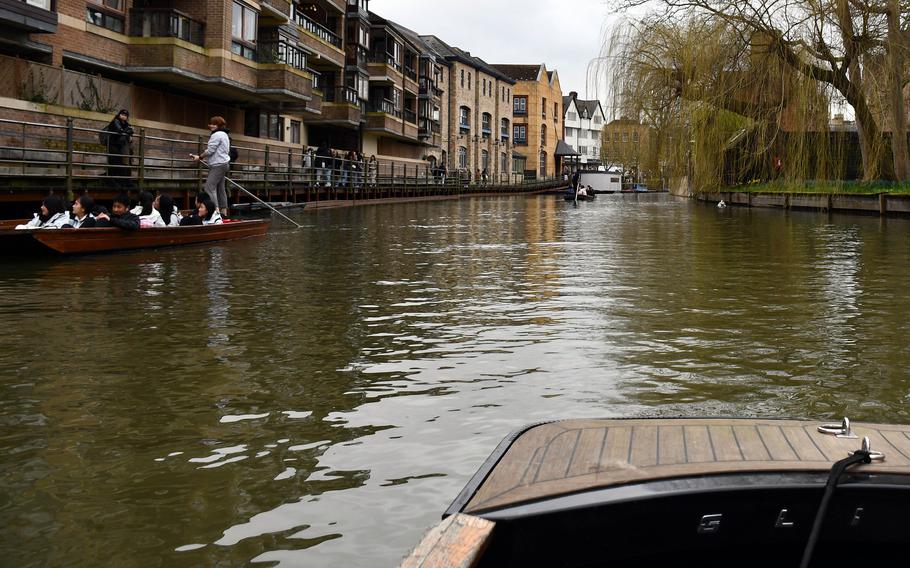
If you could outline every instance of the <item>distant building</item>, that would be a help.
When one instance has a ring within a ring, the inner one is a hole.
[[[566,143],[573,147],[579,153],[579,163],[585,166],[585,169],[595,169],[601,165],[601,134],[606,121],[600,101],[596,100],[579,100],[577,92],[572,91],[567,97],[563,97],[564,124],[565,130],[564,138]]]
[[[612,121],[604,126],[601,135],[602,146],[601,155],[603,163],[607,168],[618,167],[629,176],[639,176],[643,179],[654,176],[659,176],[656,137],[654,130],[636,120],[625,118]]]
[[[561,165],[556,155],[557,144],[562,138],[562,94],[557,71],[547,71],[546,65],[521,65],[497,64],[493,67],[516,81],[512,102],[513,109],[512,141],[516,150],[524,159],[524,177],[542,177],[558,175],[561,171]],[[516,158],[516,162],[521,163],[521,159]]]

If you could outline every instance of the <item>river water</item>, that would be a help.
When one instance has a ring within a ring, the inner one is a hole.
[[[910,422],[910,293],[910,220],[714,207],[665,196],[615,195],[575,207],[551,196],[484,198],[361,207],[299,214],[305,229],[293,231],[276,223],[268,237],[216,245],[71,259],[3,262],[0,273],[0,564],[12,566],[174,566],[255,565],[392,567],[416,544],[495,446],[510,431],[530,422],[557,418],[635,416],[751,416]]]

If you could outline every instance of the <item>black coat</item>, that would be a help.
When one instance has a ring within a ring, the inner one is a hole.
[[[108,133],[107,139],[108,153],[113,154],[129,154],[130,144],[134,132],[132,127],[128,121],[122,121],[116,116],[107,126],[105,129]]]
[[[138,215],[128,212],[118,216],[119,215],[109,214],[110,220],[102,220],[96,221],[96,227],[116,227],[127,230],[138,230],[140,227],[140,219]]]

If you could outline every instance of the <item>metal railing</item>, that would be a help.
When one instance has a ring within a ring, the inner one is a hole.
[[[204,45],[205,24],[175,10],[159,9],[131,9],[130,14],[130,35],[138,37],[172,37],[184,40],[200,46]]]
[[[342,38],[324,26],[296,11],[294,12],[294,21],[305,30],[313,34],[321,40],[338,48],[342,48]]]
[[[207,171],[189,156],[204,151],[208,137],[204,135],[180,137],[151,135],[145,128],[137,128],[126,154],[113,151],[101,143],[98,137],[106,132],[97,123],[81,126],[69,117],[63,125],[0,119],[0,187],[8,196],[19,190],[33,193],[35,189],[75,191],[141,189],[175,191],[186,196],[202,190]],[[231,166],[231,178],[264,196],[283,195],[284,200],[350,199],[467,193],[490,189],[530,191],[562,182],[557,177],[523,182],[518,174],[498,173],[485,176],[456,170],[446,173],[431,162],[382,158],[372,162],[362,157],[351,159],[340,151],[334,151],[332,157],[317,156],[314,148],[266,144],[254,145],[235,143],[240,157]]]
[[[284,40],[276,41],[262,41],[258,43],[257,48],[258,62],[268,64],[285,64],[300,70],[307,70],[307,56],[305,51],[299,47]]]

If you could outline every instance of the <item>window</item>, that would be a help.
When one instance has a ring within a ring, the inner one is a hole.
[[[486,95],[486,85],[487,87],[486,79],[483,79],[482,88],[482,92],[485,97]]]
[[[629,141],[629,137],[628,132],[623,132],[622,135],[622,141],[625,143]]]
[[[570,127],[566,127],[565,131],[565,135],[567,139],[575,136],[575,129],[574,129]]]
[[[513,101],[513,114],[518,115],[527,115],[527,97],[522,97],[516,96]]]
[[[97,26],[105,28],[118,33],[124,33],[124,17],[111,14],[93,7],[86,7],[86,21]]]
[[[468,89],[471,89],[472,87],[472,75],[469,71],[467,75],[468,83]]]
[[[470,130],[470,108],[463,106],[459,110],[459,128],[463,130]]]
[[[513,138],[515,144],[527,144],[527,129],[526,125],[514,125],[513,130]]]
[[[554,108],[553,113],[554,119],[558,121],[559,112],[558,111],[558,103],[556,102],[554,102]]]
[[[504,117],[501,121],[501,137],[505,139],[509,138],[509,120]]]
[[[101,6],[115,10],[122,13],[123,9],[122,0],[89,0],[89,3],[95,4]],[[27,0],[26,4],[35,5],[31,0]]]
[[[462,69],[460,72],[460,84],[461,88],[464,88],[465,84],[465,71]]]
[[[600,117],[599,116],[595,116],[593,120],[594,124],[596,125],[600,125],[602,122]]]
[[[585,146],[579,146],[578,148],[578,152],[583,155],[587,154],[587,147]]]
[[[272,113],[262,113],[260,116],[260,130],[259,135],[263,138],[267,138],[275,140],[284,140],[283,120],[278,114]]]
[[[249,59],[255,59],[255,53],[257,34],[257,27],[258,15],[256,11],[246,5],[234,2],[232,9],[232,42],[231,51],[236,54]]]
[[[458,147],[458,167],[462,169],[467,169],[468,164],[467,161],[467,147]]]
[[[291,120],[290,123],[290,142],[293,144],[300,144],[301,140],[301,121]]]
[[[639,135],[637,131],[636,131],[632,133],[632,138],[633,142],[638,142],[639,140]]]
[[[505,153],[501,153],[500,156],[500,169],[501,173],[508,173],[508,167],[507,154]]]
[[[584,129],[579,129],[578,134],[579,132],[579,139],[587,139],[588,137],[588,131]]]
[[[487,150],[481,150],[481,167],[482,171],[489,171],[489,154]]]
[[[492,124],[492,116],[488,113],[482,113],[482,133],[484,138],[489,138],[491,134]]]
[[[52,10],[52,4],[51,0],[26,0],[26,4],[40,8],[48,11]]]
[[[573,121],[577,121],[577,113],[575,112],[568,112],[567,115],[567,120]]]
[[[613,140],[614,142],[618,142],[620,138],[619,137],[619,132],[614,132],[613,135]]]
[[[542,104],[541,108],[542,112],[542,118],[546,118],[547,99],[546,98],[542,98]]]
[[[547,129],[546,125],[542,125],[541,128],[541,145],[544,146],[547,144]]]
[[[547,152],[541,151],[539,157],[539,169],[541,178],[547,176]]]
[[[506,98],[505,89],[504,87],[501,87],[501,96],[502,102],[506,102]]]

